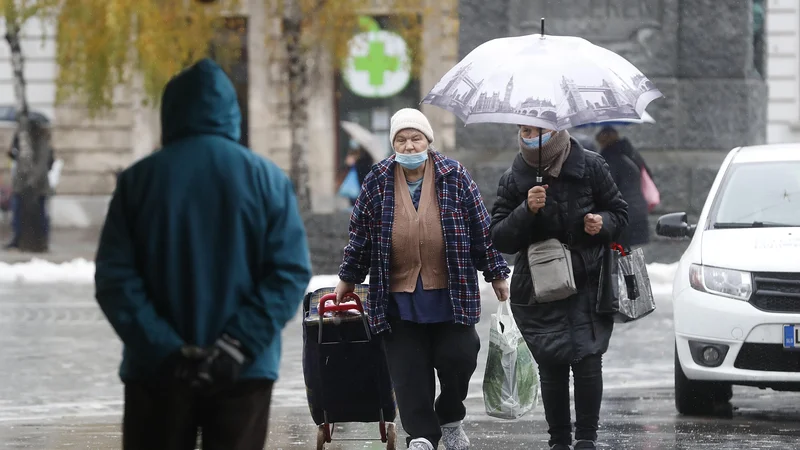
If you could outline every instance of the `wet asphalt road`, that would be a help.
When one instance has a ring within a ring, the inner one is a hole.
[[[118,449],[122,389],[115,374],[121,350],[118,341],[93,302],[90,285],[0,285],[0,449]],[[733,403],[735,409],[731,417],[687,418],[675,414],[672,395],[673,354],[671,306],[662,293],[659,311],[638,323],[618,326],[605,359],[605,390],[599,448],[631,449],[800,449],[800,394],[766,391],[750,388],[735,388]],[[301,333],[297,319],[286,328],[282,378],[276,386],[268,449],[294,450],[315,448],[315,427],[307,410],[301,363]],[[484,415],[481,388],[490,314],[496,310],[496,302],[485,295],[484,318],[478,330],[485,341],[468,401],[467,428],[475,449],[546,449],[546,425],[541,407],[519,421],[501,421]],[[377,436],[377,425],[345,425],[336,432],[339,437],[370,438]],[[383,448],[377,440],[362,442],[335,442],[325,448],[336,450]]]

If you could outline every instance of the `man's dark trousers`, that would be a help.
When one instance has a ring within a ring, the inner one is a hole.
[[[186,386],[173,383],[158,385],[128,382],[125,386],[125,401],[123,425],[123,450],[195,450],[198,430],[202,430],[203,450],[263,450],[266,442],[273,380],[241,380],[231,388],[210,392],[193,390]]]

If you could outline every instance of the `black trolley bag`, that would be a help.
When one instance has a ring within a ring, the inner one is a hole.
[[[332,288],[323,288],[307,294],[303,303],[303,369],[309,407],[313,419],[318,428],[316,449],[323,450],[325,443],[331,443],[334,429],[333,424],[354,422],[367,423],[378,422],[381,440],[389,450],[395,450],[396,430],[394,423],[396,416],[396,403],[381,338],[371,334],[361,299],[367,295],[367,285],[357,285],[355,292],[347,296],[348,303],[325,308],[325,302],[336,298]],[[358,311],[357,315],[340,313],[354,310]]]

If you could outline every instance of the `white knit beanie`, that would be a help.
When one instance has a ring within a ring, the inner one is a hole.
[[[424,134],[430,143],[434,143],[434,136],[432,128],[426,116],[419,110],[411,108],[405,108],[397,111],[391,118],[390,133],[390,143],[393,145],[395,137],[399,132],[405,129],[414,129]]]

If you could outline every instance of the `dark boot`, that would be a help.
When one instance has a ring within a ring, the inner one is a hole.
[[[574,447],[575,450],[596,450],[596,444],[594,441],[584,440],[581,440],[577,441]]]

